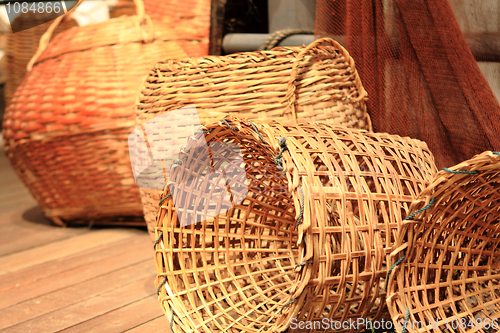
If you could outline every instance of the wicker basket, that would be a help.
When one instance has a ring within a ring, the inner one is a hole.
[[[167,0],[144,0],[145,11],[154,21],[161,20],[169,23],[172,27],[182,39],[178,41],[179,44],[190,57],[196,57],[208,55],[209,41],[211,0],[185,0],[181,1]],[[120,0],[110,9],[110,17],[117,17],[123,15],[135,15],[135,11],[134,0]]]
[[[287,122],[320,121],[354,128],[371,129],[371,123],[364,103],[367,94],[362,85],[353,60],[342,46],[330,39],[320,39],[306,47],[278,48],[268,51],[243,53],[220,57],[211,56],[194,59],[170,60],[158,63],[150,73],[140,96],[140,102],[137,107],[137,123],[142,124],[157,116],[190,105],[195,105],[202,125],[219,120],[226,114],[233,113],[251,119],[279,118]],[[152,184],[148,189],[141,188],[141,195],[145,213],[146,222],[153,237],[159,193]],[[150,183],[159,183],[161,189],[165,181],[154,179]]]
[[[135,123],[134,104],[140,87],[152,65],[160,59],[168,57],[186,57],[184,51],[171,39],[173,34],[166,24],[156,22],[153,29],[152,22],[141,12],[142,3],[138,1],[140,16],[115,18],[105,22],[70,29],[60,34],[47,46],[52,33],[62,17],[57,18],[43,37],[39,51],[31,63],[33,67],[18,88],[5,114],[3,131],[6,152],[19,176],[28,187],[47,215],[59,224],[64,224],[64,220],[97,219],[119,215],[142,217],[143,212],[138,188],[134,182],[128,154],[127,138]],[[144,221],[139,220],[137,224],[144,225]]]
[[[355,321],[359,318],[375,319],[388,316],[385,307],[385,285],[388,268],[386,259],[410,204],[429,183],[436,171],[433,158],[425,143],[417,140],[324,124],[285,125],[278,122],[255,124],[228,116],[219,123],[205,127],[191,139],[170,172],[169,182],[159,201],[156,243],[157,285],[161,304],[175,332],[283,332],[296,321]],[[320,332],[348,332],[336,327]]]
[[[429,186],[418,197],[410,207],[410,218],[404,222],[392,256],[392,262],[400,262],[395,268],[388,287],[388,306],[393,320],[399,332],[406,326],[406,332],[498,332],[500,328],[500,261],[500,152],[485,152],[451,168],[440,171]]]
[[[38,49],[41,36],[46,32],[51,23],[50,22],[44,23],[48,14],[27,12],[21,14],[12,22],[12,29],[20,32],[14,33],[9,33],[7,36],[6,57],[8,66],[6,66],[7,78],[5,85],[5,96],[6,104],[9,103],[16,89],[22,80],[27,71],[26,66]],[[54,32],[54,36],[61,32],[78,25],[74,19],[67,15]]]

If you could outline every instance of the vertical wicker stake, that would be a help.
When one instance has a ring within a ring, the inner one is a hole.
[[[322,124],[285,125],[275,121],[257,124],[229,116],[219,123],[207,126],[190,141],[170,175],[170,183],[163,193],[157,218],[156,260],[158,272],[157,286],[161,303],[176,332],[285,332],[292,322],[303,321],[377,319],[388,313],[385,307],[385,281],[389,269],[386,259],[410,204],[427,185],[436,171],[432,155],[422,141]],[[213,185],[211,193],[223,193],[223,187],[241,194],[242,183],[246,183],[248,192],[244,199],[231,201],[232,206],[215,217],[204,214],[210,207],[222,207],[222,196],[207,195],[206,187],[211,181]],[[205,140],[210,147],[222,143],[237,146],[243,160],[237,163],[221,150],[213,150],[210,158],[199,159],[199,140]],[[203,215],[199,222],[181,228],[181,215],[188,211]],[[222,183],[218,177],[207,178],[207,174],[222,168],[227,176]]]
[[[393,321],[398,332],[498,332],[500,328],[500,249],[500,152],[485,152],[451,168],[443,170],[436,174],[432,182],[411,205],[409,218],[405,220],[394,247],[391,263],[399,262],[389,280],[387,304]]]

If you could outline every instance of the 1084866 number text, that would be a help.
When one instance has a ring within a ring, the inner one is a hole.
[[[6,8],[8,14],[14,13],[18,14],[23,13],[28,13],[28,12],[41,14],[46,13],[51,14],[49,13],[54,13],[58,14],[64,12],[64,9],[61,1],[48,1],[26,2],[16,2],[12,1],[5,4]]]

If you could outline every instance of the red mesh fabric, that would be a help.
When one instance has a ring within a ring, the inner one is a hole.
[[[316,31],[317,35],[339,36],[354,59],[364,86],[369,95],[368,107],[375,131],[407,136],[425,141],[435,156],[438,168],[456,164],[486,150],[498,150],[500,146],[500,106],[478,66],[468,46],[447,0],[317,0]]]

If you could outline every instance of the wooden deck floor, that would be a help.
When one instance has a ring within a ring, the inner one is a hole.
[[[152,245],[145,229],[127,228],[62,228],[52,225],[43,215],[37,204],[17,177],[1,149],[0,154],[0,332],[7,332],[148,332],[170,332],[167,318],[163,315],[154,288],[155,269]]]

